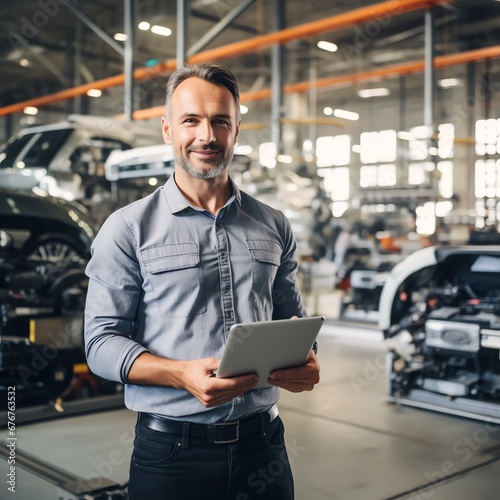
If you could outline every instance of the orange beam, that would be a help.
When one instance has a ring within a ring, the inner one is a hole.
[[[424,61],[415,61],[354,74],[350,74],[329,78],[321,79],[314,81],[301,82],[284,87],[283,92],[287,94],[306,92],[312,88],[328,87],[331,88],[348,84],[376,81],[422,72],[424,71]],[[489,59],[500,58],[500,45],[486,48],[474,50],[467,52],[435,57],[434,64],[434,68],[441,68]],[[164,112],[164,105],[141,110],[134,113],[134,120],[140,120],[161,116]],[[241,93],[240,102],[245,102],[265,99],[271,97],[271,89],[267,88],[256,92]]]
[[[416,10],[428,8],[443,3],[451,3],[455,0],[394,0],[370,6],[327,18],[278,31],[210,50],[197,54],[188,59],[188,63],[193,64],[209,60],[216,61],[228,57],[232,57],[268,48],[275,44],[283,44],[297,39],[337,30],[372,21],[380,21],[393,16]]]
[[[382,21],[390,17],[444,3],[451,3],[455,0],[392,0],[331,17],[256,37],[202,52],[191,57],[187,61],[188,65],[203,62],[212,62],[264,49],[276,44],[283,44],[293,40],[336,30],[371,21]],[[123,85],[125,79],[124,74],[114,76],[41,97],[32,99],[0,108],[0,117],[21,111],[27,106],[41,107],[85,94],[89,89],[94,88],[103,90],[115,86]],[[142,68],[134,71],[134,79],[139,80],[149,78],[164,72],[172,72],[176,67],[176,59],[170,59],[165,62],[150,68]]]

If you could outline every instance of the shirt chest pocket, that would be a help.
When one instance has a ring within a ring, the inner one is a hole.
[[[273,288],[277,273],[281,260],[282,251],[280,245],[274,241],[262,240],[247,240],[246,242],[251,256],[252,264],[253,296],[255,307],[266,312],[272,312],[273,304]]]
[[[148,248],[141,251],[142,260],[155,295],[156,300],[160,307],[164,316],[169,317],[191,317],[204,313],[206,309],[206,292],[198,245],[191,243],[179,243]]]

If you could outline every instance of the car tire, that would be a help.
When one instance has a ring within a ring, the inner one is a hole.
[[[42,262],[58,263],[72,257],[85,257],[85,254],[80,247],[76,244],[72,238],[62,234],[56,233],[50,233],[40,236],[35,240],[28,243],[24,249],[24,251],[27,256],[39,258]]]

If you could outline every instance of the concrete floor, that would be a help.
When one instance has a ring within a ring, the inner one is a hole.
[[[380,333],[373,329],[356,329],[328,323],[320,335],[321,382],[313,392],[299,394],[283,393],[279,405],[286,428],[287,443],[295,477],[297,500],[345,500],[434,499],[441,500],[498,499],[500,468],[500,426],[407,407],[399,407],[385,402],[385,372],[382,361],[384,352]],[[99,475],[120,483],[126,482],[136,414],[125,410],[115,410],[17,427],[18,449],[35,455],[59,467],[97,484]],[[18,500],[55,500],[59,495],[54,486],[18,468],[16,494],[9,497],[5,480],[8,463],[0,459],[0,474],[4,479],[0,487],[0,498],[14,498]]]

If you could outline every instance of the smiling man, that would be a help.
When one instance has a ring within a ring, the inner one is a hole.
[[[167,85],[166,113],[161,122],[165,143],[172,144],[175,154],[175,173],[166,184],[147,197],[115,212],[106,222],[94,242],[87,272],[90,279],[85,316],[85,338],[89,367],[101,377],[124,382],[126,407],[139,412],[130,470],[129,499],[242,500],[252,498],[280,500],[293,499],[293,480],[284,442],[284,428],[277,409],[280,388],[294,392],[310,391],[319,380],[319,364],[312,350],[304,367],[275,371],[269,380],[273,387],[254,389],[259,379],[255,374],[223,379],[215,378],[229,330],[234,323],[290,318],[306,314],[296,281],[296,244],[288,221],[281,212],[261,203],[238,189],[227,172],[240,129],[239,90],[233,73],[217,65],[183,66],[172,74]]]

